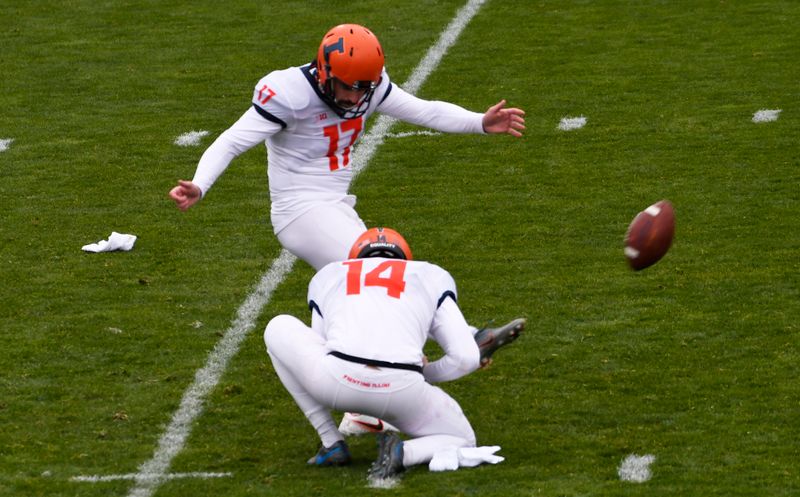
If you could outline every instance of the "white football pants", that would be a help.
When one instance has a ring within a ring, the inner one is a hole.
[[[404,466],[427,463],[436,452],[449,448],[474,447],[476,442],[474,431],[457,402],[441,389],[426,382],[421,373],[397,369],[371,367],[347,361],[328,355],[323,338],[297,318],[287,315],[278,315],[269,322],[264,333],[264,340],[276,372],[284,385],[319,434],[323,444],[327,447],[343,439],[330,413],[330,409],[367,414],[389,422],[412,438],[404,442]]]
[[[367,230],[365,225],[356,212],[354,208],[345,201],[319,205],[300,215],[275,235],[283,247],[318,270],[332,262],[346,260],[353,244],[360,235]]]

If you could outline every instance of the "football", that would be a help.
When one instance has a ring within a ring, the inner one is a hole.
[[[624,253],[631,268],[637,271],[650,267],[661,259],[668,251],[672,243],[675,226],[675,218],[673,206],[668,200],[662,200],[639,212],[629,225],[624,242]]]

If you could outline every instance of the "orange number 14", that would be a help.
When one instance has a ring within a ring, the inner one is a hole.
[[[386,288],[387,292],[390,297],[399,298],[405,287],[404,274],[407,261],[401,260],[388,260],[381,263],[376,267],[364,276],[363,286],[376,286]],[[361,281],[363,266],[363,260],[343,261],[344,265],[348,266],[347,283],[347,295],[357,295],[361,293]],[[388,276],[381,275],[388,270]]]

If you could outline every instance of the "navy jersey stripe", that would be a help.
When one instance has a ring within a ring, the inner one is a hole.
[[[437,310],[449,296],[457,305],[457,299],[455,294],[451,291],[447,291],[442,294],[442,295],[437,303]]]
[[[308,306],[309,306],[309,310],[313,312],[314,311],[316,310],[320,317],[324,317],[323,316],[319,307],[313,300],[310,300]]]
[[[325,101],[325,97],[319,88],[319,85],[317,84],[316,69],[316,61],[312,61],[311,63],[301,67],[301,71],[304,75],[312,88],[315,92],[319,98]]]
[[[255,109],[261,116],[270,121],[280,125],[284,130],[287,126],[287,123],[281,119],[277,117],[255,104],[252,105]]]
[[[378,103],[379,106],[386,98],[387,98],[391,91],[394,85],[393,83],[390,83],[387,88],[387,90],[381,99]]]

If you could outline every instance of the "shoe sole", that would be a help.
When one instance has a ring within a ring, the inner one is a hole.
[[[494,331],[489,339],[483,343],[479,344],[479,348],[490,346],[490,348],[480,360],[481,366],[485,366],[491,360],[491,356],[500,348],[516,340],[525,327],[526,321],[524,318],[519,318]]]

